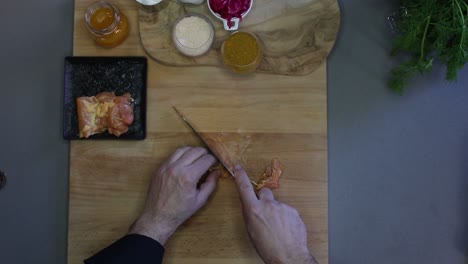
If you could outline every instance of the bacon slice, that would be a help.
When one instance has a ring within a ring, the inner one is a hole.
[[[76,99],[77,105],[78,119],[80,134],[79,133],[80,138],[88,138],[92,135],[102,133],[107,130],[118,137],[127,132],[129,127],[134,121],[133,105],[133,99],[129,93],[127,93],[121,96],[115,96],[115,92],[104,92],[92,97],[80,97]]]

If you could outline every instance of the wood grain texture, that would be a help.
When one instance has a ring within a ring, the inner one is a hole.
[[[242,22],[239,29],[254,33],[262,40],[264,51],[264,58],[257,72],[290,75],[302,75],[311,73],[315,70],[325,61],[333,46],[340,26],[340,11],[336,0],[255,0],[251,11]],[[222,22],[211,14],[206,4],[196,6],[188,4],[182,4],[176,0],[171,0],[166,8],[159,12],[148,12],[144,9],[139,10],[139,21],[141,41],[147,53],[161,63],[174,66],[212,66],[223,67],[219,52],[222,42],[231,34],[223,28]],[[206,54],[200,57],[192,58],[180,54],[173,44],[172,37],[172,31],[174,23],[179,17],[188,13],[201,13],[211,20],[216,29],[216,39],[212,49]]]
[[[256,178],[273,157],[279,157],[286,167],[281,183],[281,188],[275,191],[276,198],[297,208],[301,214],[308,228],[310,249],[321,263],[328,263],[327,125],[326,64],[321,65],[313,74],[298,77],[264,74],[244,76],[235,75],[217,67],[168,67],[149,60],[147,139],[139,142],[116,141],[73,141],[71,145],[69,214],[68,263],[77,264],[125,234],[143,206],[150,177],[160,163],[178,147],[186,145],[202,145],[170,107],[175,104],[204,133],[224,133],[235,143],[241,142],[244,148],[242,158],[251,177]],[[233,180],[228,179],[220,181],[216,192],[205,207],[178,230],[167,246],[165,263],[203,264],[218,263],[245,264],[262,263],[250,243],[242,220],[238,195]],[[83,20],[86,6],[94,0],[76,0],[75,6],[74,55],[105,56],[145,55],[138,33],[138,7],[133,1],[119,0],[113,1],[129,18],[131,30],[129,39],[116,49],[108,50],[96,46],[88,35]]]

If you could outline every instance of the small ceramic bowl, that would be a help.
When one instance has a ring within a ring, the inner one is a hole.
[[[136,1],[141,8],[147,12],[150,13],[158,12],[165,8],[168,4],[169,4],[170,0],[161,0],[161,1],[157,3],[152,5],[147,5],[140,2],[142,1],[137,0]]]
[[[234,31],[238,30],[239,26],[240,20],[239,18],[232,18],[231,21],[232,25],[233,26],[229,27],[228,22],[228,20],[221,17],[220,14],[219,14],[212,10],[211,6],[210,5],[210,0],[207,0],[208,7],[211,13],[217,18],[222,21],[224,26],[225,30],[230,31]],[[242,15],[242,18],[244,18],[251,10],[253,6],[253,0],[251,0],[251,3],[249,9],[245,11]]]
[[[203,55],[208,52],[211,48],[214,42],[216,36],[214,26],[208,18],[201,14],[194,13],[190,13],[182,16],[178,18],[174,24],[172,32],[172,39],[174,44],[178,51],[187,56],[192,57],[198,57]],[[184,19],[189,17],[198,17],[204,20],[208,25],[210,29],[210,35],[206,41],[198,47],[187,47],[181,40],[177,38],[176,29],[179,23]]]
[[[237,31],[233,33],[232,33],[230,37],[225,41],[222,43],[221,50],[221,54],[223,65],[225,66],[233,72],[241,74],[246,74],[251,73],[256,71],[256,70],[260,65],[263,60],[263,47],[262,43],[258,37],[251,33],[243,31]],[[245,64],[237,64],[233,63],[226,59],[225,53],[226,49],[226,41],[230,38],[236,34],[246,34],[250,36],[255,39],[258,45],[258,53],[256,58],[251,63]]]

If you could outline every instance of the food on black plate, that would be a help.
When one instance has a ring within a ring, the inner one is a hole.
[[[92,135],[102,133],[107,131],[112,134],[118,137],[128,131],[134,120],[133,103],[134,100],[128,92],[121,96],[116,96],[114,92],[104,92],[95,96],[89,97],[81,97],[77,98],[77,110],[79,126],[79,134],[80,138],[88,138]]]

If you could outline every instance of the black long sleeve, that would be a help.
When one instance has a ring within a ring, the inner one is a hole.
[[[143,235],[131,234],[120,239],[111,245],[97,253],[97,254],[84,261],[87,264],[136,264],[134,263],[143,264],[158,264],[162,263],[164,252],[164,247],[157,241]]]

